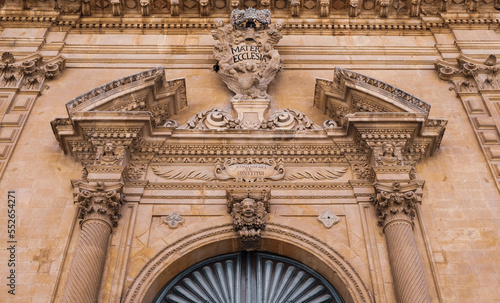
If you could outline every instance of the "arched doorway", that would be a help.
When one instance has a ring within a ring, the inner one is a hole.
[[[198,303],[202,302],[211,303],[297,303],[301,302],[314,303],[328,302],[333,303],[345,303],[334,287],[322,276],[307,266],[292,259],[268,253],[258,252],[239,252],[211,258],[194,265],[182,272],[166,284],[156,297],[153,303]]]

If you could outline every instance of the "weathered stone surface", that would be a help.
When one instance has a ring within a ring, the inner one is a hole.
[[[117,109],[128,101],[138,101],[134,116],[146,125],[127,149],[105,152],[106,139],[77,137],[91,145],[75,145],[70,153],[99,154],[99,165],[124,160],[124,173],[108,170],[109,179],[123,179],[125,200],[119,222],[109,239],[99,296],[101,302],[119,302],[141,282],[159,285],[157,289],[138,288],[138,295],[151,300],[162,285],[193,263],[218,254],[242,249],[227,209],[226,189],[236,187],[255,189],[271,188],[270,209],[260,243],[266,250],[291,257],[321,272],[351,302],[397,302],[386,236],[377,225],[377,216],[369,198],[374,195],[372,161],[393,170],[378,169],[379,177],[389,183],[398,178],[425,180],[425,186],[415,193],[423,201],[416,206],[413,230],[407,225],[407,234],[413,234],[432,302],[495,302],[500,297],[498,264],[500,199],[498,188],[498,91],[488,71],[452,76],[453,84],[440,79],[434,65],[436,58],[458,71],[466,60],[485,68],[495,66],[489,55],[498,55],[500,39],[494,28],[494,1],[478,3],[477,11],[469,14],[464,3],[444,2],[430,4],[421,0],[419,17],[410,17],[411,7],[387,6],[387,18],[375,18],[379,11],[369,7],[370,1],[342,4],[331,0],[327,9],[304,2],[298,8],[275,8],[275,2],[260,1],[257,7],[271,9],[274,19],[285,18],[284,37],[276,47],[284,61],[283,68],[268,86],[269,108],[263,120],[284,108],[302,112],[315,126],[305,130],[272,128],[207,130],[178,129],[172,119],[182,126],[195,114],[218,107],[238,120],[238,111],[231,112],[231,92],[213,70],[211,26],[216,16],[229,21],[229,7],[219,8],[215,2],[189,8],[181,1],[136,1],[135,9],[123,4],[121,17],[112,17],[112,6],[96,9],[90,1],[87,9],[78,2],[58,1],[61,10],[52,10],[51,1],[31,1],[24,11],[21,2],[5,1],[2,5],[0,42],[3,50],[13,53],[16,62],[39,51],[44,63],[60,55],[67,59],[62,75],[44,83],[49,86],[35,92],[28,89],[14,93],[13,87],[0,90],[0,158],[4,172],[0,182],[0,195],[5,202],[8,190],[16,190],[17,229],[16,296],[8,295],[6,284],[0,287],[0,302],[62,302],[80,233],[70,180],[82,180],[82,163],[61,150],[48,123],[58,117],[69,117],[65,103],[109,83],[165,65],[165,80],[185,78],[187,107],[174,108],[181,103],[181,86],[157,98],[157,85],[164,83],[153,79],[142,89],[129,86],[121,98],[94,110]],[[255,183],[187,178],[185,171],[213,171],[219,158],[283,159],[285,174],[283,179]],[[433,107],[429,112],[404,113],[405,105],[386,95],[391,86],[407,93]],[[177,111],[155,116],[141,115],[141,100],[145,94],[150,102],[145,106],[150,109],[159,100]],[[419,145],[426,140],[439,137],[440,119],[449,120],[439,148]],[[327,209],[341,220],[327,230],[317,217]],[[336,78],[335,66],[367,76],[371,79]],[[410,124],[412,130],[391,134],[384,130],[377,131],[378,137],[366,137],[384,124],[397,129]],[[314,91],[317,78],[340,84],[337,90]],[[185,221],[173,230],[163,221],[175,211]],[[288,174],[306,175],[332,173],[323,179],[307,178],[287,179]],[[74,136],[72,123],[56,125],[66,137]],[[167,168],[177,178],[155,175],[155,167]],[[345,127],[353,132],[348,137],[362,146],[336,140],[346,134]],[[386,119],[371,119],[369,112],[387,112]],[[100,120],[123,119],[123,114],[114,113]],[[407,147],[405,134],[419,142]],[[8,207],[2,202],[1,217],[6,219]],[[7,250],[1,250],[0,260],[8,260]],[[86,177],[101,173],[97,165]],[[324,131],[321,126],[325,120],[333,120]],[[153,266],[157,260],[168,272]],[[163,139],[151,139],[149,130]],[[401,169],[388,165],[402,161]],[[184,135],[189,143],[178,144]],[[385,148],[392,141],[395,150]],[[137,121],[127,127],[137,128]],[[6,232],[0,238],[5,244]],[[0,271],[5,277],[6,265]]]

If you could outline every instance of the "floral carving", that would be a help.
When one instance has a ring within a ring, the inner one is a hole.
[[[184,217],[183,219],[177,212],[173,212],[172,214],[166,217],[165,216],[164,223],[168,225],[169,225],[170,228],[177,228],[180,223],[181,225],[184,221]]]
[[[257,194],[249,191],[243,194],[239,194],[232,191],[227,191],[228,206],[228,210],[232,217],[234,229],[238,232],[241,242],[243,250],[250,251],[259,249],[262,232],[266,224],[266,216],[269,211],[269,203],[270,191],[264,190]]]
[[[380,183],[376,183],[375,186],[377,193],[373,202],[376,208],[376,214],[378,218],[378,224],[383,227],[394,220],[401,219],[412,222],[412,221],[415,216],[415,211],[417,199],[416,190],[419,186],[417,183],[403,184],[396,182],[389,186]]]
[[[116,227],[121,216],[122,196],[121,191],[123,183],[104,184],[101,180],[96,183],[85,183],[81,182],[78,184],[79,188],[79,192],[76,197],[76,202],[79,203],[79,207],[81,210],[79,215],[80,223],[81,224],[88,220],[100,220],[106,222],[111,227]]]
[[[233,100],[264,99],[268,99],[267,87],[281,67],[283,61],[278,52],[274,47],[283,36],[280,32],[284,25],[283,21],[279,20],[271,25],[271,14],[269,10],[256,10],[250,7],[246,10],[233,9],[230,24],[226,24],[219,18],[215,20],[216,29],[212,31],[213,38],[218,41],[214,47],[214,58],[217,62],[214,68],[231,91],[235,93]]]

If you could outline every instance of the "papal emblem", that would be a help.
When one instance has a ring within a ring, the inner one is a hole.
[[[212,31],[212,35],[217,42],[214,48],[214,57],[217,62],[215,69],[232,92],[236,93],[232,100],[269,99],[267,89],[269,84],[281,68],[283,60],[274,48],[282,37],[281,31],[285,24],[281,19],[271,25],[271,14],[269,10],[257,10],[250,8],[245,10],[233,10],[229,24],[224,24],[223,20],[219,18],[215,20],[216,29]]]

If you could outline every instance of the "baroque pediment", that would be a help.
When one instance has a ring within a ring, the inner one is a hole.
[[[165,80],[165,71],[162,66],[116,80],[96,88],[89,92],[77,97],[66,104],[68,115],[71,117],[78,112],[104,111],[119,112],[127,112],[142,111],[151,113],[154,118],[155,125],[163,125],[174,115],[179,111],[187,107],[186,88],[184,79]]]
[[[315,92],[314,103],[315,107],[319,109],[339,124],[342,124],[342,121],[346,115],[358,112],[384,112],[419,113],[428,114],[430,110],[430,105],[416,97],[389,84],[373,78],[348,70],[340,68],[336,68],[334,74],[333,80],[317,79]]]

